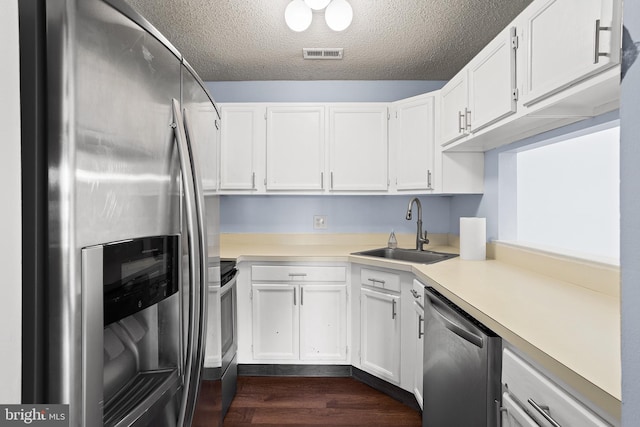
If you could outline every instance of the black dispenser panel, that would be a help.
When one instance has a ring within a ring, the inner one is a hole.
[[[104,326],[108,325],[157,303],[172,295],[178,291],[179,251],[179,239],[177,235],[148,237],[130,240],[105,245],[103,251],[104,316]]]

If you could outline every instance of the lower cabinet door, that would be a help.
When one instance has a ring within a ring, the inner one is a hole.
[[[346,285],[305,285],[300,285],[300,360],[346,360],[347,335],[346,314],[347,308]]]
[[[253,358],[257,360],[269,359],[274,360],[280,360],[299,359],[299,325],[298,318],[299,314],[298,295],[298,286],[285,284],[253,284],[252,289],[253,335]]]
[[[414,301],[413,303],[414,311],[414,320],[417,325],[416,345],[414,355],[414,395],[420,407],[423,408],[423,369],[424,347],[424,308]]]
[[[362,369],[395,384],[400,384],[400,351],[401,347],[400,320],[400,297],[389,293],[379,292],[368,289],[362,287],[361,292],[361,365]]]
[[[505,392],[502,397],[502,427],[538,427],[537,423],[511,398],[509,394]]]

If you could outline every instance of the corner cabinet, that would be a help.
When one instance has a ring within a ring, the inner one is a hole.
[[[397,385],[401,385],[401,321],[400,276],[392,272],[362,268],[359,276],[360,292],[360,361],[361,369]]]
[[[286,363],[293,361],[334,362],[347,360],[347,333],[348,329],[346,271],[346,266],[263,265],[255,265],[251,267],[252,275],[251,293],[252,307],[252,357],[254,361],[278,361]]]
[[[523,99],[524,106],[528,106],[620,62],[620,22],[621,6],[618,0],[538,0],[527,8],[523,14],[524,30],[525,64],[523,68],[525,80]]]
[[[325,106],[267,106],[266,168],[266,190],[320,191],[324,189],[325,117]]]
[[[390,153],[390,163],[392,172],[395,177],[394,183],[397,191],[433,191],[435,183],[435,133],[436,129],[435,122],[435,104],[436,96],[432,94],[427,94],[392,103],[391,108]]]
[[[517,46],[516,29],[511,27],[504,30],[488,45],[462,70],[441,89],[441,145],[446,145],[481,129],[511,114],[516,112],[516,52]]]
[[[253,192],[259,191],[264,173],[259,159],[263,156],[265,140],[265,106],[250,104],[222,104],[221,109],[222,117],[220,155],[220,189],[230,191]]]
[[[329,172],[330,183],[329,187],[331,191],[387,191],[388,187],[388,110],[387,105],[361,103],[353,105],[337,106],[328,107],[329,121]]]

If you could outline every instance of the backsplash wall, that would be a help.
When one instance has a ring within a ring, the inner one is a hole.
[[[416,222],[404,220],[410,196],[341,196],[230,195],[220,197],[220,228],[222,233],[387,233],[393,229],[400,233],[415,233]],[[390,102],[440,89],[447,82],[443,81],[259,81],[207,82],[206,85],[217,102]],[[431,233],[448,233],[450,228],[450,197],[425,196],[420,198],[423,206],[424,227]],[[327,228],[323,230],[313,230],[313,215],[327,215]]]
[[[389,233],[392,229],[399,233],[414,233],[416,229],[417,212],[414,207],[414,220],[406,221],[405,216],[410,196],[332,196],[238,195],[220,197],[220,221],[222,233]],[[423,212],[424,228],[430,233],[448,233],[450,228],[450,197],[440,196],[420,196]],[[318,230],[313,227],[313,215],[327,215],[327,228]]]

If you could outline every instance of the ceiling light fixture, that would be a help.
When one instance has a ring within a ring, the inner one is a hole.
[[[310,25],[313,17],[312,10],[319,11],[325,9],[325,20],[330,29],[337,31],[342,31],[349,27],[353,18],[353,10],[350,4],[345,0],[292,0],[287,6],[285,10],[285,20],[289,28],[294,31],[299,32],[305,31]]]
[[[345,0],[333,0],[327,7],[325,11],[325,21],[330,28],[335,31],[343,31],[350,25],[353,17],[353,11],[351,5]]]
[[[305,30],[310,26],[312,19],[312,12],[311,10],[304,0],[294,0],[285,8],[285,21],[290,29],[297,32],[301,32]]]

